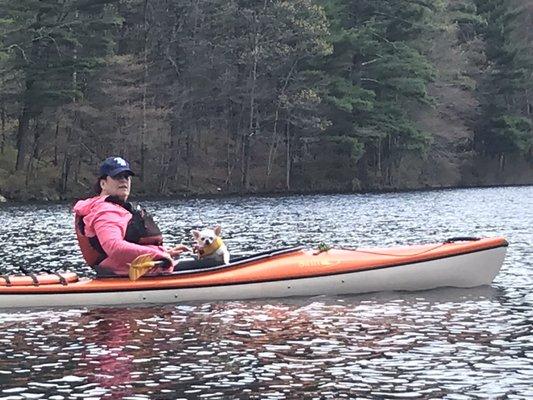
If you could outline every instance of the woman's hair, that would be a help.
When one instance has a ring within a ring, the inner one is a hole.
[[[102,190],[100,183],[100,182],[102,179],[106,179],[107,176],[99,176],[96,180],[92,187],[94,196],[95,195],[100,195]]]

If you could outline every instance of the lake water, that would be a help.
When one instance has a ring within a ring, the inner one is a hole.
[[[170,305],[0,311],[0,399],[374,399],[533,399],[533,187],[500,188],[449,190],[410,193],[150,201],[143,203],[156,217],[168,243],[189,242],[189,229],[216,223],[223,225],[223,238],[233,254],[247,254],[271,248],[324,242],[333,246],[378,246],[440,241],[452,236],[505,236],[510,243],[504,266],[492,285],[471,289],[443,289],[410,293],[382,293],[366,295],[185,303]],[[92,274],[81,261],[72,230],[72,218],[68,205],[11,205],[0,207],[0,254],[3,273],[22,267],[33,269],[69,266],[84,274]]]

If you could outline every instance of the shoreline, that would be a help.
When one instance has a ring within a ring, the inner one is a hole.
[[[412,188],[383,189],[354,191],[323,190],[321,191],[293,191],[253,192],[229,192],[209,193],[197,193],[158,195],[153,196],[140,194],[129,196],[135,201],[139,201],[192,200],[240,198],[249,198],[253,197],[266,198],[326,195],[353,195],[386,194],[417,192],[425,192],[447,190],[504,188],[509,187],[528,187],[533,186],[533,183],[516,184],[473,185],[471,186],[464,185]],[[21,200],[13,199],[7,199],[0,194],[0,199],[4,198],[6,201],[0,200],[0,207],[12,205],[53,204],[74,203],[79,200],[90,196],[75,196],[56,200],[40,199]]]

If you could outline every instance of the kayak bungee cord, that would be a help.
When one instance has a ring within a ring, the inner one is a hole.
[[[474,237],[453,237],[448,239],[447,239],[440,244],[433,247],[434,248],[427,249],[421,252],[410,254],[406,254],[402,255],[382,253],[368,250],[359,250],[358,248],[352,249],[354,248],[341,247],[341,249],[346,250],[354,250],[359,252],[368,254],[388,256],[401,258],[404,257],[409,257],[416,256],[430,252],[446,245],[451,244],[458,241],[477,241],[481,239]],[[320,246],[324,244],[321,243],[319,246],[319,252],[320,250]],[[321,251],[327,251],[326,249]]]
[[[367,250],[359,250],[358,248],[352,249],[354,248],[348,248],[342,247],[339,249],[346,250],[353,250],[362,253],[377,255],[381,255],[386,256],[402,258],[403,257],[409,257],[416,256],[433,251],[441,247],[445,246],[445,243],[443,243],[430,248],[425,250],[421,252],[409,254],[402,254],[404,255],[396,254],[384,253]]]

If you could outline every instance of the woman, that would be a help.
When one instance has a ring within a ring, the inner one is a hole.
[[[86,262],[102,275],[127,275],[130,263],[139,255],[150,254],[154,260],[168,260],[167,266],[154,269],[148,273],[153,275],[172,271],[174,266],[173,258],[185,251],[191,251],[187,246],[179,245],[171,249],[164,248],[162,234],[150,215],[143,209],[128,202],[131,186],[131,177],[135,175],[131,169],[129,163],[121,157],[108,157],[101,165],[99,171],[99,177],[95,186],[97,196],[77,202],[74,207],[76,232],[81,251]]]

